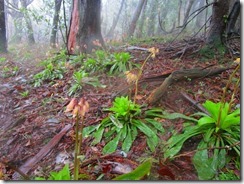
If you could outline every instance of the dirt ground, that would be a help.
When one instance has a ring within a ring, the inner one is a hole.
[[[7,61],[0,63],[0,69],[1,73],[0,80],[0,138],[1,160],[8,164],[0,164],[0,169],[3,180],[14,180],[20,178],[14,178],[14,168],[19,168],[29,159],[33,157],[57,134],[67,125],[74,123],[72,119],[64,113],[65,108],[71,99],[67,94],[68,85],[72,75],[72,70],[66,74],[62,80],[56,80],[55,82],[61,84],[58,86],[50,85],[47,83],[40,87],[34,88],[30,82],[34,74],[41,70],[37,63],[47,56],[40,53],[35,60],[26,59],[22,62],[20,58],[16,58],[9,54],[3,56]],[[183,97],[182,93],[186,94],[199,103],[204,103],[207,99],[216,102],[220,101],[225,86],[233,70],[232,68],[217,75],[190,80],[186,80],[174,83],[163,97],[153,107],[159,107],[169,112],[178,112],[188,115],[198,111],[195,106],[188,101]],[[149,59],[145,66],[142,78],[146,78],[160,75],[180,69],[204,68],[209,66],[214,67],[228,67],[233,65],[234,59],[227,53],[222,57],[205,58],[194,52],[195,47],[180,53],[180,51],[186,47],[183,42],[174,42],[170,48],[165,44],[156,43],[151,45],[141,44],[140,47],[144,48],[155,47],[160,49],[159,53],[155,59]],[[146,141],[142,134],[133,144],[131,150],[126,157],[121,157],[119,148],[117,153],[103,158],[101,151],[104,145],[104,141],[95,146],[90,146],[92,139],[88,137],[83,142],[83,154],[87,160],[96,155],[97,159],[90,161],[90,163],[81,168],[80,172],[86,174],[87,180],[94,180],[103,174],[102,180],[110,180],[116,176],[117,172],[111,172],[110,163],[117,162],[129,165],[134,168],[144,159],[151,156],[157,160],[162,156],[162,152],[159,146],[155,153],[151,153],[146,146]],[[113,96],[128,86],[124,75],[116,76],[108,76],[104,74],[99,76],[99,81],[107,87],[105,88],[96,88],[89,86],[85,86],[79,96],[84,98],[90,103],[90,109],[85,119],[85,126],[98,124],[107,114],[101,110],[112,106]],[[61,169],[65,163],[73,163],[74,138],[73,140],[74,131],[72,127],[61,139],[57,145],[42,159],[32,167],[27,176],[45,176],[51,171]],[[198,180],[197,175],[191,161],[191,154],[166,163],[155,163],[151,174],[149,180]],[[164,81],[154,80],[139,85],[138,103],[143,104],[152,91]],[[184,121],[180,120],[162,120],[163,126],[168,132],[161,136],[162,141],[166,141],[170,136],[173,129],[180,132]],[[128,50],[133,57],[132,62],[141,63],[145,60],[149,53],[145,51],[137,49]],[[182,152],[191,151],[196,147],[197,139],[186,142]],[[19,70],[15,73],[8,76],[3,72],[5,66],[10,67],[18,66]],[[235,104],[240,104],[240,90],[235,98]],[[227,102],[231,97],[231,92],[234,86],[230,85],[230,90],[227,95]],[[25,97],[19,94],[27,90],[29,91],[29,95]],[[203,44],[200,40],[196,46],[198,49]],[[122,95],[126,95],[126,89]]]

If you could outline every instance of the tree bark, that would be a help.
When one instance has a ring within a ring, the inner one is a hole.
[[[0,0],[0,53],[4,53],[7,52],[7,45],[6,30],[5,14],[4,7],[4,0]]]
[[[69,32],[68,37],[68,50],[69,54],[79,53],[84,52],[84,53],[88,53],[92,52],[93,49],[103,46],[105,46],[101,32],[101,0],[73,0],[73,8],[72,12]]]
[[[146,0],[140,0],[138,5],[134,13],[133,18],[130,24],[128,32],[128,37],[132,37],[134,33],[136,26],[138,20],[141,13],[141,11]]]
[[[228,17],[227,29],[226,32],[227,30],[227,35],[229,35],[234,32],[236,22],[240,13],[240,1],[238,0],[236,0],[234,4]]]
[[[58,29],[59,17],[60,10],[61,6],[62,0],[55,0],[55,11],[53,19],[53,24],[51,34],[50,41],[50,45],[51,47],[56,48],[56,37]]]
[[[210,25],[210,28],[207,39],[207,43],[210,45],[215,45],[221,43],[222,43],[222,37],[224,33],[226,26],[225,20],[223,16],[228,15],[229,5],[230,0],[220,1],[222,0],[215,0],[213,6],[213,10],[212,17]]]

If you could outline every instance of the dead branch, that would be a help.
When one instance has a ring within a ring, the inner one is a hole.
[[[208,111],[200,104],[185,93],[181,92],[181,95],[188,101],[193,105],[196,106],[197,109],[203,112],[204,112],[204,113],[209,115]]]
[[[68,124],[56,135],[50,140],[48,144],[47,144],[33,157],[27,160],[19,169],[22,173],[27,174],[30,170],[30,169],[34,167],[36,163],[37,163],[49,153],[58,143],[65,134],[72,126],[69,124]],[[19,180],[20,178],[20,174],[17,172],[16,171],[13,175],[13,179],[15,180]]]

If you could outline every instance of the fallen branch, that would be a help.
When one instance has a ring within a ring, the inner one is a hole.
[[[67,125],[56,135],[49,141],[49,143],[44,146],[36,155],[25,162],[19,169],[22,173],[27,174],[36,164],[37,163],[47,155],[58,143],[65,134],[72,126],[70,124],[68,125]],[[20,178],[20,174],[17,172],[16,171],[13,175],[13,180],[19,180]]]
[[[198,69],[194,68],[196,69],[188,69],[175,71],[171,73],[171,75],[165,79],[163,83],[151,93],[147,100],[149,104],[154,104],[159,101],[159,100],[167,91],[169,86],[173,83],[181,80],[188,79],[201,78],[209,76],[214,75],[221,73],[226,70],[230,69],[231,68],[226,68],[208,69]]]
[[[206,114],[210,115],[206,109],[200,104],[198,104],[200,103],[196,101],[190,97],[186,94],[182,92],[181,91],[181,95],[188,101],[195,106],[196,106],[197,109],[205,113]]]

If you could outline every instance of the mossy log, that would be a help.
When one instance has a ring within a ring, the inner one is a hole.
[[[185,80],[183,79],[188,79],[201,78],[210,76],[215,75],[221,73],[226,70],[231,69],[229,68],[221,68],[209,69],[205,69],[193,68],[195,69],[190,69],[178,70],[171,73],[158,88],[154,89],[150,95],[147,99],[148,104],[150,104],[152,105],[159,101],[164,95],[167,91],[169,86],[178,81]]]

